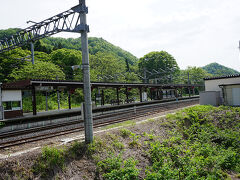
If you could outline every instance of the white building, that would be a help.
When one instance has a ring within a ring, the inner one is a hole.
[[[22,94],[21,90],[18,90],[14,88],[8,88],[3,86],[5,85],[0,84],[0,120],[5,119],[19,117],[23,116],[22,101]]]
[[[240,106],[240,74],[236,74],[238,75],[233,75],[223,76],[219,77],[205,78],[205,92],[201,92],[200,95],[200,104],[209,104],[217,106],[222,104],[226,105],[235,106]]]

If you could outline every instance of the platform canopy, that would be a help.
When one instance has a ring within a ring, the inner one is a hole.
[[[25,80],[8,83],[3,83],[2,88],[3,89],[15,89],[13,90],[19,89],[23,90],[32,89],[32,87],[43,86],[61,87],[72,88],[83,88],[83,82],[79,81],[56,80],[45,80],[32,79],[28,80]],[[153,88],[168,89],[185,88],[189,88],[202,87],[205,85],[193,84],[157,84],[137,83],[133,83],[113,82],[91,82],[91,87],[94,88],[122,88],[126,87],[131,88]]]

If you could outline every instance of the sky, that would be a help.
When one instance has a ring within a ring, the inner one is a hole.
[[[240,55],[239,51],[240,29],[240,0],[145,0],[85,0],[89,10],[87,18],[90,29],[89,37],[101,37],[111,43],[131,53],[139,58],[150,52],[164,50],[171,54],[176,60],[181,69],[185,69],[188,66],[202,66],[214,62],[233,68],[240,71]],[[25,28],[29,26],[26,22],[30,20],[37,22],[41,21],[71,8],[80,2],[77,0],[0,0],[0,29],[15,28]],[[80,35],[72,33],[59,33],[54,37],[79,37]]]

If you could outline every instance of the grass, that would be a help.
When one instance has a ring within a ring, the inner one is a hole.
[[[179,111],[175,114],[168,115],[165,122],[157,123],[161,126],[164,126],[174,128],[169,134],[170,137],[160,141],[156,138],[159,134],[149,133],[143,133],[143,137],[145,137],[145,145],[144,150],[150,161],[151,162],[145,172],[145,180],[160,179],[229,179],[229,171],[237,175],[240,171],[240,117],[240,108],[222,107],[217,108],[210,106],[196,106]],[[118,172],[119,167],[110,168],[115,163],[121,164],[122,161],[118,153],[101,161],[97,165],[101,170],[101,175],[107,179],[124,179],[125,175]],[[120,129],[120,136],[124,139],[128,138],[129,142],[129,148],[135,149],[144,146],[140,143],[142,137],[138,136],[134,133],[127,129]]]
[[[34,167],[33,168],[33,172],[39,174],[40,174],[44,177],[48,176],[49,173],[53,171],[54,171],[55,168],[63,169],[65,160],[65,152],[63,149],[59,149],[51,147],[45,147],[42,149],[42,153],[41,155],[35,163]]]
[[[123,136],[121,137],[126,138],[130,136],[132,132],[130,130],[123,128],[125,129],[120,129],[120,136]]]

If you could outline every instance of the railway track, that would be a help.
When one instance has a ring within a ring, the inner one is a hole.
[[[84,130],[84,123],[82,119],[78,119],[80,120],[76,120],[60,124],[50,125],[43,127],[34,128],[1,134],[0,135],[1,142],[0,143],[0,149],[8,148],[19,145],[43,140],[76,132]],[[156,114],[163,112],[167,110],[167,111],[195,104],[197,103],[198,99],[196,100],[186,100],[179,102],[173,102],[143,106],[140,107],[128,108],[124,110],[107,113],[100,115],[94,115],[93,120],[94,124],[94,128],[108,125],[121,122],[128,120],[131,120],[151,115]],[[68,129],[62,130],[57,130],[57,128],[65,128],[68,126],[74,126],[74,127]],[[56,130],[53,132],[47,132],[47,130]]]

